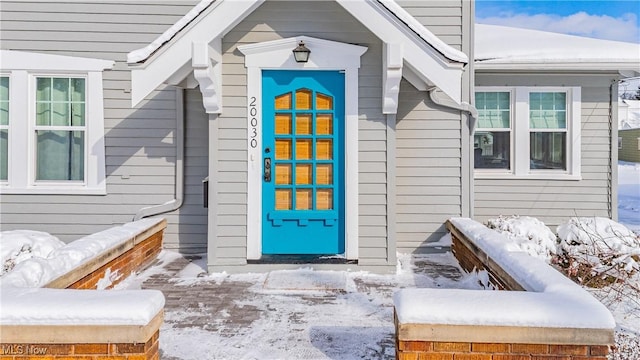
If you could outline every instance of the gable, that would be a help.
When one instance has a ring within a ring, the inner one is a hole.
[[[203,0],[193,10],[155,41],[144,48],[130,53],[128,59],[132,69],[132,104],[136,104],[163,83],[178,84],[191,75],[196,66],[205,71],[209,89],[220,88],[221,76],[220,39],[262,4],[265,0],[255,0],[238,2],[230,0]],[[385,101],[386,114],[395,111],[393,96],[397,96],[397,75],[391,75],[392,81],[387,82],[391,73],[400,73],[410,79],[424,83],[423,89],[436,87],[457,103],[461,101],[461,90],[463,67],[468,58],[465,54],[447,45],[432,34],[393,1],[365,1],[335,0],[341,7],[355,18],[384,43],[386,53],[382,55],[388,65],[383,74],[385,81]],[[221,104],[218,100],[216,106],[206,110],[210,113],[221,113]],[[199,58],[198,63],[193,63],[197,53]]]

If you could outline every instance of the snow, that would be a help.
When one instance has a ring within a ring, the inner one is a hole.
[[[17,265],[22,262],[34,258],[47,258],[51,252],[65,245],[66,244],[50,234],[43,232],[27,230],[15,230],[0,232],[0,263],[2,266],[0,269],[0,276],[11,270]]]
[[[105,291],[70,290],[66,289],[18,288],[12,288],[4,287],[0,293],[0,325],[146,325],[163,309],[165,301],[162,292],[155,290]]]
[[[525,216],[500,216],[498,219],[489,219],[487,226],[505,235],[518,246],[519,249],[534,257],[539,258],[549,263],[551,259],[551,254],[555,254],[557,244],[556,235],[542,222],[536,218]]]
[[[620,160],[618,167],[618,221],[640,235],[640,163],[624,162]]]
[[[640,128],[640,100],[624,99],[619,99],[618,104],[618,113],[619,129],[631,129]]]
[[[165,43],[169,41],[181,30],[188,25],[201,13],[212,4],[216,0],[202,0],[184,16],[157,38],[145,47],[131,52],[127,56],[127,62],[131,64],[145,61],[148,58]]]
[[[475,58],[478,63],[496,63],[505,64],[523,62],[547,63],[551,62],[615,64],[624,63],[635,69],[639,68],[638,57],[640,53],[640,45],[636,44],[597,39],[526,29],[484,24],[475,24]]]
[[[428,324],[506,326],[528,327],[612,329],[616,326],[608,311],[594,311],[593,302],[583,302],[580,296],[563,295],[544,293],[513,291],[487,291],[448,289],[403,289],[395,294],[394,301],[399,321],[406,324]]]
[[[0,278],[0,287],[41,287],[82,264],[89,261],[102,252],[116,247],[162,221],[162,218],[149,218],[126,224],[89,235],[65,245],[57,247],[43,256],[32,256],[17,264],[11,272],[3,274]],[[24,240],[16,240],[22,233],[9,232],[12,241],[4,243],[5,232],[2,233],[2,253],[12,254],[19,253],[28,239],[28,235],[23,235]],[[53,239],[43,244],[54,243]],[[46,249],[52,245],[42,245]],[[49,235],[38,235],[45,238]]]

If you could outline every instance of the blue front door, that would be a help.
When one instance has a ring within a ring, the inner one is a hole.
[[[344,252],[344,74],[338,71],[295,71],[265,70],[262,74],[263,120],[262,248],[263,254],[340,254]]]

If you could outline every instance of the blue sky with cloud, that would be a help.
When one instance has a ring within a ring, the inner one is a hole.
[[[535,1],[513,0],[476,0],[476,22],[480,23],[520,27],[611,40],[640,43],[640,0],[587,0],[563,0],[559,1],[539,0]]]

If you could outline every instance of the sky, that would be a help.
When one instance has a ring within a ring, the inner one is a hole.
[[[479,23],[519,27],[611,40],[640,43],[640,0],[562,0],[558,1],[540,0],[535,1],[527,0],[476,0],[476,22]]]

